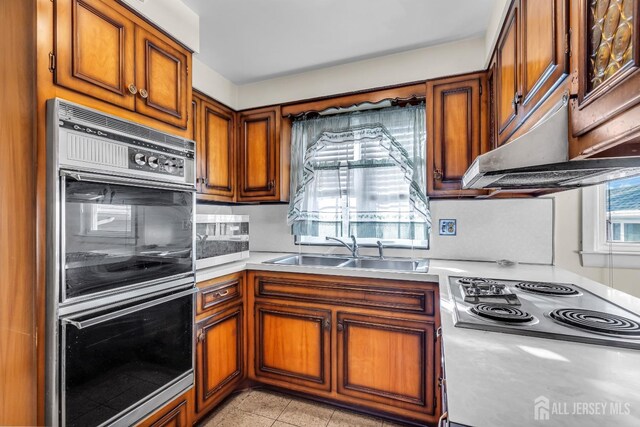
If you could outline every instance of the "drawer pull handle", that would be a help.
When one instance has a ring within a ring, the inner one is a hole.
[[[147,90],[146,90],[143,88],[139,90],[139,93],[141,97],[145,99],[148,98],[148,94]]]
[[[135,95],[138,91],[137,87],[132,83],[128,87],[129,92],[133,95]]]
[[[229,290],[228,289],[222,292],[217,292],[217,297],[221,297],[225,296],[229,294]]]

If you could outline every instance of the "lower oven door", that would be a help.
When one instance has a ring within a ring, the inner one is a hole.
[[[193,296],[196,288],[190,288],[87,315],[62,318],[60,322],[61,357],[60,362],[60,426],[130,425],[169,401],[193,385]]]

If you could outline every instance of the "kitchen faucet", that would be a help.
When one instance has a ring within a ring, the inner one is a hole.
[[[336,237],[334,237],[326,236],[326,240],[333,240],[338,242],[345,246],[345,247],[351,251],[353,259],[354,258],[358,258],[359,256],[358,251],[359,247],[357,243],[356,238],[354,235],[349,236],[352,240],[352,244],[350,245],[341,239]]]

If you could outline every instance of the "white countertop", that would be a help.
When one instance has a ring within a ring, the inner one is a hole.
[[[640,426],[640,351],[533,337],[474,330],[454,327],[448,280],[449,276],[475,276],[492,278],[573,283],[636,313],[640,313],[640,300],[557,267],[521,264],[510,267],[500,267],[494,263],[459,261],[430,260],[429,273],[396,272],[328,267],[309,267],[266,264],[261,263],[286,254],[253,252],[247,260],[198,271],[196,280],[201,281],[244,270],[276,271],[423,281],[439,281],[449,419],[453,423],[476,427],[551,426],[599,427],[606,426]],[[534,419],[536,399],[540,401],[539,406],[549,408],[549,420]]]

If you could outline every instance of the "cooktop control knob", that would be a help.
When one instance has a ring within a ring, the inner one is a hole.
[[[137,164],[142,166],[146,164],[146,157],[145,155],[141,153],[137,153],[136,155],[135,153],[134,159]]]
[[[156,169],[159,167],[158,158],[154,156],[150,156],[148,159],[148,164],[151,168]]]
[[[165,168],[165,170],[169,173],[173,173],[176,171],[177,167],[177,165],[174,160],[170,159],[167,159],[164,164]]]

